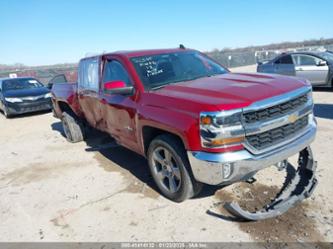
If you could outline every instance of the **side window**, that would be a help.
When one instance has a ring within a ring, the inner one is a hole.
[[[305,66],[305,65],[309,65],[313,66],[318,64],[320,60],[319,58],[313,56],[307,55],[294,55],[294,58],[296,65]]]
[[[131,86],[132,84],[128,73],[121,63],[117,62],[119,61],[111,60],[113,61],[108,61],[106,62],[104,71],[103,76],[103,83],[115,81],[122,81],[126,83],[126,86]]]
[[[54,78],[50,80],[50,83],[54,84],[61,83],[66,83],[67,81],[66,77],[64,76],[66,75],[60,74],[62,75],[58,75],[54,77]]]
[[[293,61],[291,55],[286,55],[279,58],[279,59],[275,61],[275,64],[293,64]]]
[[[86,59],[81,61],[79,66],[78,79],[78,84],[79,88],[84,89],[90,90],[98,92],[99,87],[98,75],[99,77],[99,67],[98,58],[93,58],[91,59]]]

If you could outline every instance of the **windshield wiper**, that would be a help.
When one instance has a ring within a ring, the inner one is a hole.
[[[196,77],[184,79],[179,80],[166,83],[160,84],[150,87],[150,90],[157,90],[162,88],[168,85],[174,84],[176,83],[188,81],[192,81],[200,78],[209,77],[210,77],[218,74],[211,74],[213,75],[206,74],[205,75],[201,75]]]
[[[188,81],[186,80],[182,79],[180,80],[174,81],[161,84],[158,84],[154,86],[150,87],[150,90],[155,90],[165,87],[165,86],[173,84],[184,81]]]
[[[164,84],[160,84],[153,87],[150,87],[150,90],[157,90],[171,84],[172,83],[168,83]]]

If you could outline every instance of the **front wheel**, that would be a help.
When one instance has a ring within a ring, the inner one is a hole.
[[[10,118],[12,116],[9,112],[7,107],[3,105],[3,111],[4,115],[6,118]]]
[[[150,145],[148,151],[148,161],[151,173],[157,186],[164,196],[176,202],[181,202],[194,196],[199,193],[203,185],[194,179],[184,147],[178,139],[170,135],[160,135],[153,140]]]

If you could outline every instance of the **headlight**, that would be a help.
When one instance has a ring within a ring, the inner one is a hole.
[[[235,145],[239,145],[243,142],[245,138],[245,134],[244,129],[241,123],[241,119],[242,111],[239,109],[235,110],[218,112],[204,112],[200,114],[200,129],[201,143],[203,147],[208,148],[223,148]]]
[[[44,95],[44,98],[51,98],[52,96],[52,94],[50,93],[48,93]]]
[[[4,99],[8,102],[14,103],[19,102],[23,102],[23,100],[19,98],[11,97],[7,97]]]

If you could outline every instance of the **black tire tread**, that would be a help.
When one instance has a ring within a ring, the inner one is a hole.
[[[68,142],[75,143],[80,142],[84,140],[84,128],[82,123],[74,114],[64,111],[62,117],[63,126],[65,121],[68,124],[69,132],[70,133],[68,137],[66,133],[66,138]]]
[[[12,117],[12,114],[9,113],[6,106],[4,106],[3,115],[4,113],[4,115],[7,119]]]

